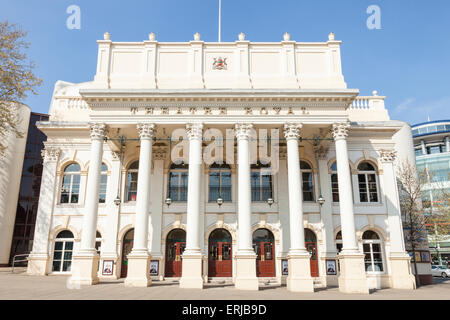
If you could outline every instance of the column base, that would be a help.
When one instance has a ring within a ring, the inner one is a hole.
[[[133,251],[127,256],[128,260],[128,265],[127,276],[124,282],[125,286],[130,287],[148,287],[151,285],[150,270],[150,262],[151,256],[147,250]]]
[[[356,293],[369,294],[369,288],[368,290],[367,280],[365,272],[364,255],[359,253],[347,253],[343,252],[339,254],[340,274],[338,280],[339,287],[339,291],[345,293]]]
[[[286,282],[288,291],[297,292],[314,292],[314,284],[313,280],[311,276],[310,265],[310,255],[305,249],[304,251],[294,252],[290,252],[287,257],[288,259],[288,276]]]
[[[256,254],[252,251],[238,252],[236,255],[236,267],[235,288],[241,290],[252,290],[256,291],[259,290],[259,281],[256,275]]]
[[[202,256],[200,252],[191,253],[185,251],[182,257],[182,275],[179,284],[180,288],[189,289],[203,289],[204,281],[202,274],[202,266],[203,260]]]
[[[29,275],[47,275],[48,273],[49,256],[46,254],[35,254],[31,253],[28,258],[27,273]]]
[[[72,275],[70,279],[69,278],[69,283],[75,286],[86,285],[93,285],[99,283],[98,272],[98,268],[99,256],[95,250],[93,251],[81,251],[76,255],[73,256],[72,269]]]
[[[411,271],[410,258],[409,254],[403,253],[391,253],[389,258],[390,262],[390,266],[391,272],[390,278],[391,288],[400,289],[412,290],[416,289],[416,283],[415,278]]]

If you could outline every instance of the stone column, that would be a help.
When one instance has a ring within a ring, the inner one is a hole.
[[[332,212],[332,206],[333,202],[331,184],[328,165],[328,149],[320,147],[315,149],[316,157],[318,161],[319,180],[321,193],[325,201],[320,208],[321,220],[323,226],[324,250],[320,254],[319,258],[324,270],[323,274],[321,275],[322,283],[328,286],[338,286],[338,279],[337,275],[327,275],[326,270],[326,260],[337,260],[337,254],[334,236],[334,228]]]
[[[390,245],[390,252],[389,257],[391,273],[390,278],[392,288],[401,289],[415,289],[415,278],[411,272],[410,257],[406,252],[405,247],[400,208],[399,195],[397,185],[397,181],[393,162],[396,156],[396,152],[392,150],[380,150],[380,158],[383,168],[383,182],[388,218]]]
[[[138,179],[136,206],[136,213],[134,235],[133,249],[128,256],[128,268],[127,277],[125,280],[125,285],[135,287],[146,287],[151,285],[150,270],[150,262],[151,256],[148,250],[148,229],[150,205],[151,160],[152,158],[152,141],[155,125],[153,124],[138,124],[137,128],[139,132],[140,140],[140,149]]]
[[[150,228],[151,246],[152,260],[160,260],[160,266],[162,266],[163,254],[161,250],[161,232],[163,228],[162,223],[162,216],[164,201],[164,188],[162,187],[164,184],[164,163],[167,152],[165,149],[156,149],[153,153],[153,169],[151,193],[151,205]],[[163,280],[164,271],[160,267],[159,274],[159,279]]]
[[[72,275],[70,282],[75,285],[90,285],[98,283],[98,265],[99,257],[95,248],[99,197],[102,161],[103,153],[103,141],[107,131],[106,125],[102,123],[90,123],[91,135],[91,149],[86,196],[85,209],[83,217],[80,248],[78,252],[74,254],[73,258]]]
[[[187,134],[189,141],[189,168],[188,189],[187,212],[187,224],[186,247],[182,257],[182,276],[180,280],[180,288],[194,288],[203,289],[202,266],[202,257],[200,245],[200,191],[202,172],[201,168],[202,162],[202,133],[203,125],[199,123],[187,125]]]
[[[251,135],[252,124],[236,124],[235,128],[238,145],[238,235],[238,248],[235,255],[236,263],[236,269],[235,288],[245,290],[258,290],[259,286],[258,279],[256,275],[256,255],[253,249],[251,226],[251,213],[252,215],[251,204],[250,161],[250,149],[249,147]]]
[[[54,204],[58,188],[56,184],[56,177],[57,165],[60,154],[60,149],[46,146],[44,150],[42,150],[43,162],[43,167],[40,192],[37,214],[32,251],[28,258],[27,273],[31,275],[45,275],[49,273],[49,234],[51,229]]]
[[[284,125],[284,131],[287,142],[287,155],[289,195],[290,244],[290,249],[287,257],[289,274],[287,278],[287,290],[297,292],[314,292],[313,281],[310,271],[310,256],[305,247],[305,242],[303,220],[303,209],[302,205],[303,197],[302,191],[298,140],[300,137],[301,124],[293,124],[289,123]]]
[[[337,165],[338,180],[342,237],[343,239],[343,249],[339,256],[340,265],[339,288],[341,292],[350,293],[369,293],[365,272],[364,255],[359,251],[356,240],[353,199],[352,196],[352,188],[346,139],[348,135],[349,123],[338,123],[333,125],[332,131],[335,142]]]
[[[450,152],[450,138],[448,135],[446,138],[445,136],[446,151],[446,152]]]

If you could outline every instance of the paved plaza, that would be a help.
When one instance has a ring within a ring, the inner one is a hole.
[[[207,284],[204,290],[180,289],[177,282],[163,281],[154,281],[151,287],[145,288],[133,288],[125,287],[122,280],[103,282],[94,286],[84,286],[79,289],[67,287],[67,280],[69,276],[58,275],[44,276],[29,276],[19,269],[13,274],[9,268],[2,268],[0,272],[0,299],[54,299],[58,300],[65,299],[75,300],[86,299],[108,299],[155,300],[226,300],[230,299],[239,300],[330,300],[369,299],[403,300],[407,299],[426,300],[450,300],[450,280],[435,279],[435,284],[421,287],[417,290],[411,291],[389,289],[377,290],[369,295],[351,294],[341,294],[337,288],[317,289],[315,293],[308,294],[302,293],[294,293],[287,291],[286,287],[277,285],[261,286],[259,292],[245,291],[236,290],[233,285],[213,284]]]

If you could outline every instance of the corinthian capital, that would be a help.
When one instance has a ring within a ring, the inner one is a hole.
[[[397,152],[393,150],[380,150],[379,153],[379,160],[383,163],[387,163],[392,162],[395,160]]]
[[[108,131],[106,124],[102,123],[90,123],[90,134],[91,140],[103,140]]]
[[[300,137],[301,132],[302,124],[294,123],[286,123],[284,126],[284,133],[285,137],[287,140],[294,139],[299,139]]]
[[[337,123],[333,124],[332,130],[333,138],[336,140],[346,139],[346,138],[348,135],[348,130],[350,126],[350,123],[348,122],[344,122],[342,123]]]
[[[195,123],[191,124],[187,124],[186,126],[188,139],[191,140],[198,140],[202,139],[203,129],[203,124],[199,123]]]
[[[242,123],[244,124],[235,124],[235,133],[238,140],[243,139],[249,139],[249,138],[251,135],[251,131],[253,127],[253,125],[251,124],[246,124]]]
[[[53,161],[54,162],[58,161],[61,150],[59,148],[49,147],[44,147],[46,148],[41,150],[41,155],[43,159],[45,162],[49,162]]]
[[[155,128],[155,124],[141,123],[136,125],[139,132],[139,136],[141,140],[144,139],[152,139],[154,135]]]

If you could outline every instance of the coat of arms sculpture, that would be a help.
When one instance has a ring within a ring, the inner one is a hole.
[[[227,70],[227,61],[226,63],[227,58],[217,57],[219,58],[214,58],[213,69],[216,70]]]

